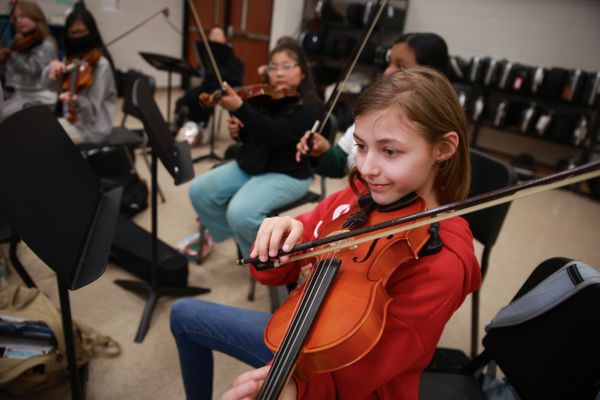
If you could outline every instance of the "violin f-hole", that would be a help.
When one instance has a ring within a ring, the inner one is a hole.
[[[376,239],[372,241],[365,255],[362,259],[359,259],[358,256],[353,257],[353,261],[357,263],[361,263],[368,260],[373,252],[375,247],[379,240],[380,239]]]

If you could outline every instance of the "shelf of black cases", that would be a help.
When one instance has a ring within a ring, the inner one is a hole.
[[[586,149],[588,146],[583,143],[581,144],[575,144],[562,142],[558,139],[550,137],[546,135],[538,135],[534,133],[525,133],[521,131],[517,125],[503,126],[497,127],[490,121],[483,119],[479,123],[479,127],[482,127],[500,130],[507,133],[529,138],[551,142],[561,145],[570,147],[576,149]],[[473,147],[477,147],[475,144]]]
[[[351,55],[354,48],[370,25],[378,10],[379,2],[371,0],[354,1],[328,0],[305,0],[303,30],[299,38],[302,45],[309,58],[323,62],[330,62],[334,60],[346,61]],[[363,50],[359,59],[359,63],[373,66],[379,63],[385,63],[385,51],[403,31],[408,4],[408,0],[390,0],[383,11]]]
[[[337,82],[348,64],[376,12],[379,2],[374,0],[347,1],[341,0],[305,0],[304,7],[303,29],[298,39],[308,57],[319,92],[324,95],[326,87]],[[403,32],[406,13],[408,9],[408,0],[389,0],[359,57],[353,73],[369,77],[361,85],[361,91],[375,78],[381,74],[387,65],[386,56],[392,44]],[[355,91],[343,93],[334,111],[340,123],[340,129],[345,129],[353,120],[348,114],[358,95]]]
[[[579,85],[576,93],[571,86],[577,70],[568,71],[556,68],[546,70],[547,76],[563,73],[566,77],[559,85],[539,80],[536,93],[532,93],[528,85],[532,85],[532,77],[536,68],[517,64],[517,73],[513,72],[505,83],[506,89],[498,87],[498,79],[502,71],[496,72],[496,80],[491,83],[486,81],[486,69],[473,74],[474,57],[469,64],[462,61],[463,70],[462,79],[458,80],[454,75],[454,85],[472,126],[471,146],[477,147],[481,127],[490,128],[557,144],[582,151],[576,164],[589,162],[600,133],[600,102],[597,98],[589,104],[590,94],[596,92],[600,73],[579,71],[579,75],[586,76],[585,87]],[[550,93],[552,98],[545,97]],[[524,77],[521,85],[520,77]]]

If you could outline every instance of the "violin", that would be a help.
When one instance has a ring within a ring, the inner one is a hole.
[[[244,100],[257,107],[275,107],[298,101],[299,97],[297,90],[287,89],[276,89],[272,86],[267,84],[257,84],[234,88],[235,92]],[[204,107],[214,107],[219,101],[223,94],[223,90],[218,90],[212,93],[208,93],[204,92],[199,95],[200,104]]]
[[[67,64],[65,68],[65,77],[61,88],[73,95],[83,89],[90,88],[93,84],[94,69],[102,55],[101,51],[95,48],[83,54],[83,56],[76,57],[72,57],[67,60]],[[69,105],[69,113],[67,119],[72,123],[77,123],[77,116],[76,103],[72,100]]]
[[[43,34],[38,30],[36,30],[28,34],[24,35],[17,39],[13,41],[9,47],[11,51],[16,52],[21,52],[26,51],[40,43],[45,39]]]
[[[297,101],[299,97],[298,93],[294,90],[278,90],[267,84],[256,84],[233,89],[241,98],[249,102],[255,106],[268,108],[275,107]],[[217,81],[220,87],[223,87],[223,80],[211,49],[202,24],[194,4],[193,0],[188,0],[187,2],[197,29],[200,34]],[[211,93],[200,93],[199,98],[200,104],[205,107],[214,107],[219,101],[223,93],[221,89]]]
[[[315,265],[304,285],[291,292],[287,300],[275,311],[266,328],[264,336],[266,345],[276,353],[271,370],[259,393],[258,399],[275,399],[293,372],[298,379],[308,381],[313,374],[334,371],[358,361],[374,347],[384,331],[388,306],[392,300],[384,288],[393,272],[409,261],[417,259],[419,252],[430,238],[429,227],[425,225],[418,228],[388,236],[335,252],[324,257],[313,257],[311,265]],[[422,199],[414,195],[398,208],[387,212],[374,209],[363,222],[366,226],[391,219],[422,212],[427,207]],[[363,211],[356,203],[347,214],[349,218],[338,218],[322,228],[324,236],[352,231],[353,216]],[[338,319],[343,314],[343,320]]]
[[[26,35],[21,35],[17,36],[7,48],[10,52],[14,52],[18,53],[26,51],[39,44],[44,40],[44,35],[40,31],[36,30]],[[6,60],[8,53],[5,49],[2,53],[3,54],[0,58],[0,62],[4,62]]]

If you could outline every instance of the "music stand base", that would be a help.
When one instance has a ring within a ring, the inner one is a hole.
[[[211,151],[209,154],[197,157],[192,160],[193,164],[194,163],[208,159],[213,159],[217,161],[221,161],[224,159],[215,153]]]
[[[140,322],[134,341],[139,344],[143,341],[148,330],[154,309],[159,298],[163,296],[188,297],[209,293],[211,289],[198,287],[170,287],[154,288],[151,284],[142,281],[120,280],[114,280],[115,284],[120,285],[123,289],[141,293],[148,293],[148,298]]]

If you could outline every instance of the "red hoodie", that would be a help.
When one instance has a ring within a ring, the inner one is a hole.
[[[473,238],[466,221],[458,216],[441,222],[440,236],[444,245],[442,250],[435,254],[411,261],[396,270],[390,278],[386,287],[388,293],[393,299],[388,308],[388,317],[382,336],[373,349],[360,360],[342,369],[329,373],[315,374],[307,384],[297,379],[298,399],[418,399],[418,391],[421,372],[429,364],[446,323],[468,294],[478,289],[481,283],[480,270],[473,246]],[[356,198],[349,187],[326,198],[312,211],[295,217],[304,224],[303,241],[313,240],[318,236],[320,227],[347,212]],[[275,269],[260,272],[251,267],[251,274],[262,283],[276,285],[297,281],[301,266],[299,262],[287,264]]]

